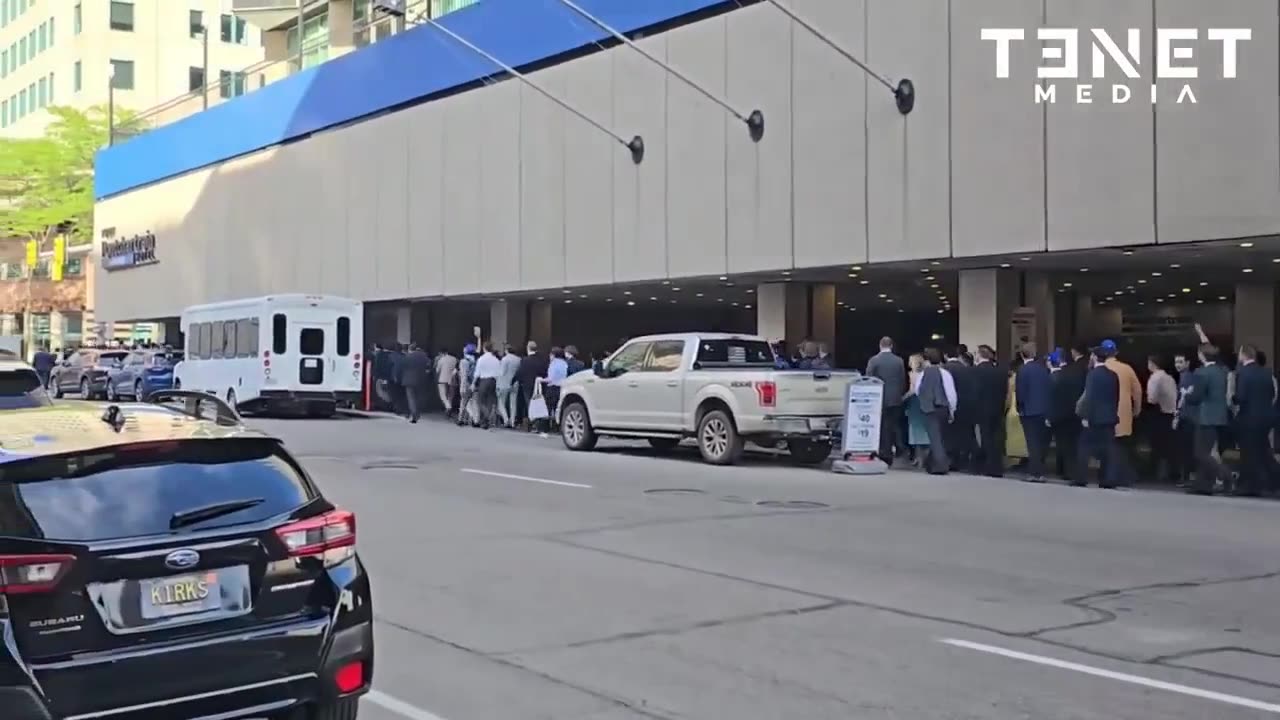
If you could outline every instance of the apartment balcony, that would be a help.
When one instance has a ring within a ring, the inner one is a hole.
[[[264,30],[272,30],[297,21],[300,0],[232,0],[232,11],[254,25]],[[327,4],[328,0],[302,0],[304,13],[314,8]]]

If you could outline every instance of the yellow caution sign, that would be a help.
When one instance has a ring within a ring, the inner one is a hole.
[[[66,240],[64,236],[58,235],[54,240],[52,265],[50,271],[52,280],[57,282],[62,280],[66,261]]]

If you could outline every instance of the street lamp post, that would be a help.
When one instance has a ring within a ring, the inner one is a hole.
[[[114,144],[114,88],[115,66],[109,62],[108,77],[108,95],[107,99],[108,103],[107,112],[108,138],[108,147]]]
[[[209,38],[207,25],[201,24],[201,30],[202,52],[202,109],[207,111],[209,103],[209,88],[210,84],[209,77]]]

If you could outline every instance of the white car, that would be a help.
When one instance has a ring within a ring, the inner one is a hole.
[[[747,440],[767,448],[784,441],[793,457],[803,463],[819,463],[831,453],[832,432],[843,418],[845,387],[858,373],[848,372],[774,369],[774,355],[766,339],[754,336],[718,333],[648,335],[631,340],[595,369],[579,372],[562,383],[559,410],[562,440],[570,450],[591,450],[600,437],[642,438],[658,449],[673,449],[684,438],[694,438],[705,462],[730,465],[740,458]]]
[[[38,375],[30,364],[0,354],[0,410],[48,406],[52,403]]]

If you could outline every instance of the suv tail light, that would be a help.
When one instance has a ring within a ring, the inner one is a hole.
[[[763,381],[755,384],[759,405],[763,407],[776,407],[777,391],[776,384],[771,381]]]
[[[70,555],[0,555],[0,595],[46,593],[53,590],[74,564],[75,558]]]
[[[289,524],[276,529],[276,534],[284,544],[291,557],[315,557],[322,558],[327,568],[351,558],[355,553],[356,533],[355,515],[349,511],[334,510],[323,515]]]

